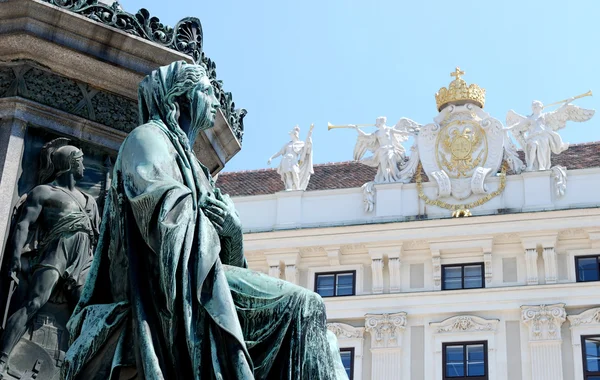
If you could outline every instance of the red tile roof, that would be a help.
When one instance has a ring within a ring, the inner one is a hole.
[[[361,187],[365,183],[374,179],[376,172],[376,168],[372,168],[355,161],[319,164],[314,166],[315,173],[311,176],[307,191]],[[217,185],[225,193],[235,196],[243,196],[272,194],[284,190],[284,185],[275,168],[234,172],[225,172],[220,174],[217,181]],[[574,144],[567,150],[558,156],[552,155],[552,165],[560,165],[572,169],[579,169],[595,167],[600,167],[600,142]],[[524,152],[519,152],[522,160]],[[424,182],[428,178],[424,176]]]

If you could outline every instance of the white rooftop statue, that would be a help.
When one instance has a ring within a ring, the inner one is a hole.
[[[272,159],[281,156],[281,160],[277,170],[280,175],[286,190],[306,190],[310,177],[314,172],[313,167],[312,136],[313,124],[311,126],[305,142],[301,141],[299,136],[300,128],[296,125],[290,132],[291,140],[284,145],[278,152],[269,158],[268,165],[271,164]]]
[[[551,170],[551,153],[560,154],[568,148],[569,144],[563,142],[557,131],[565,127],[567,121],[573,121],[582,122],[590,120],[596,111],[586,109],[569,104],[576,98],[591,95],[591,91],[577,97],[573,97],[560,102],[564,104],[555,111],[543,113],[544,105],[539,101],[532,101],[532,114],[526,117],[518,114],[512,110],[508,111],[506,118],[507,128],[520,144],[525,153],[526,171]]]
[[[405,154],[405,150],[402,143],[408,139],[408,133],[395,127],[390,127],[386,125],[387,117],[378,117],[374,126],[378,129],[372,133],[366,133],[360,129],[355,125],[349,125],[349,127],[354,127],[357,131],[359,135],[354,150],[354,159],[368,166],[377,167],[377,173],[375,177],[375,182],[380,183],[386,183],[400,181],[400,165],[404,162]],[[374,153],[370,156],[364,157],[368,151]]]

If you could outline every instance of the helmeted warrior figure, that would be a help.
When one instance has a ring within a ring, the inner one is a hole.
[[[0,378],[6,367],[8,358],[13,348],[26,331],[28,324],[41,307],[47,303],[54,291],[62,290],[73,308],[78,301],[93,259],[93,247],[98,235],[99,219],[98,209],[94,198],[82,192],[75,187],[76,181],[82,178],[84,173],[83,152],[78,148],[69,144],[69,139],[59,138],[48,143],[42,148],[41,159],[40,184],[29,192],[20,208],[11,243],[12,253],[10,266],[11,276],[16,277],[22,270],[22,257],[27,254],[30,280],[26,296],[21,305],[9,318],[0,345]]]
[[[270,165],[272,160],[277,157],[281,156],[281,160],[277,170],[280,175],[286,190],[306,190],[311,176],[314,172],[313,167],[312,136],[313,125],[311,125],[306,141],[301,141],[299,136],[300,128],[296,125],[289,133],[291,140],[287,143],[275,154],[269,158],[268,163]]]

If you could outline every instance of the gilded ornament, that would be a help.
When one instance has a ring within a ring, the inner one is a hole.
[[[434,206],[453,211],[452,217],[466,217],[471,216],[470,209],[483,205],[503,192],[506,185],[506,174],[508,165],[505,161],[502,166],[501,173],[499,174],[500,180],[500,185],[497,190],[475,201],[465,204],[452,204],[444,202],[438,199],[434,200],[430,199],[424,192],[423,189],[421,171],[422,173],[422,167],[420,163],[417,169],[416,176],[415,176],[418,194],[419,198],[423,200],[428,205]]]
[[[454,103],[462,104],[466,102],[470,102],[475,104],[482,108],[484,107],[485,101],[485,89],[480,88],[477,84],[469,85],[460,77],[466,73],[457,67],[455,71],[449,74],[455,78],[446,89],[445,87],[440,88],[439,92],[435,94],[437,108],[440,112],[447,104]]]
[[[471,177],[475,169],[486,161],[488,152],[487,139],[483,130],[477,121],[457,120],[443,126],[436,139],[436,157],[439,167],[445,171],[450,178],[462,178]]]

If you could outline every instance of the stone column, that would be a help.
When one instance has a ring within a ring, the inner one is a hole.
[[[13,205],[13,199],[16,195],[18,177],[20,165],[24,147],[24,138],[27,126],[25,121],[11,117],[6,117],[0,121],[0,192],[2,199],[0,203],[0,263],[2,262],[4,249],[8,234],[8,230],[11,220]]]
[[[402,346],[403,333],[406,326],[406,312],[391,314],[366,314],[365,329],[371,336],[371,352],[372,356],[371,371],[371,379],[392,379],[401,380]]]
[[[530,360],[531,364],[532,380],[563,380],[562,357],[561,347],[562,343],[561,330],[561,326],[566,318],[565,304],[560,304],[533,306],[522,306],[522,323],[528,327],[529,335]]]
[[[543,255],[545,274],[545,284],[552,284],[557,282],[557,256],[554,247],[543,247]]]

